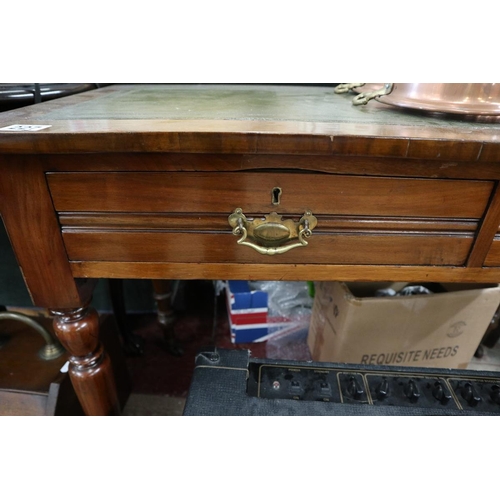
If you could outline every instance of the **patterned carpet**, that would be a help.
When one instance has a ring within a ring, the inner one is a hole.
[[[184,352],[182,356],[175,356],[169,353],[164,338],[164,333],[154,314],[146,314],[130,315],[130,324],[134,333],[140,335],[145,341],[144,355],[140,356],[127,356],[127,362],[133,384],[133,393],[179,397],[186,397],[194,368],[194,358],[201,349],[211,346],[250,349],[253,355],[259,357],[266,357],[266,343],[240,344],[235,345],[231,343],[229,326],[224,296],[219,296],[215,307],[214,292],[211,281],[186,282],[186,295],[185,302],[188,306],[185,310],[176,312],[176,321],[174,327],[175,336]]]

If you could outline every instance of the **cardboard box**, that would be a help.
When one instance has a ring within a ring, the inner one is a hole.
[[[454,368],[467,368],[500,303],[500,287],[496,285],[476,285],[472,288],[466,285],[441,285],[448,291],[426,295],[374,297],[375,290],[389,287],[398,288],[407,284],[322,282],[317,283],[308,338],[308,344],[313,360],[322,361],[385,365]]]
[[[232,343],[249,343],[265,341],[280,334],[281,335],[293,331],[300,326],[303,326],[292,319],[279,316],[275,317],[269,315],[268,298],[267,292],[260,290],[252,290],[248,281],[240,280],[228,280],[226,286],[226,294],[228,315],[231,331],[231,339]]]

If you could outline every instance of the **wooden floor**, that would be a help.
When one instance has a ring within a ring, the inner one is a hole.
[[[132,393],[123,411],[123,416],[181,416],[183,411],[186,399],[182,397],[176,397],[147,394]]]

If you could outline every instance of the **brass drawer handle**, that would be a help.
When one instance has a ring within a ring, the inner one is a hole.
[[[282,254],[294,248],[309,245],[305,238],[309,238],[317,224],[317,219],[310,211],[306,211],[298,223],[290,219],[284,220],[276,212],[272,212],[263,219],[257,219],[249,220],[243,213],[241,208],[237,208],[228,218],[228,222],[233,229],[232,233],[237,236],[241,236],[237,242],[238,244],[248,246],[260,253],[264,255],[271,255]],[[295,239],[298,238],[298,242],[287,244],[287,241]]]

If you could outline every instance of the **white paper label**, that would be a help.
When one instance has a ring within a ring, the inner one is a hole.
[[[1,128],[0,127],[0,131],[16,131],[21,132],[28,131],[32,132],[33,131],[38,131],[47,128],[51,127],[51,125],[29,125],[19,124],[16,124],[8,126]]]
[[[69,368],[69,361],[67,361],[60,370],[61,373],[67,373]]]

